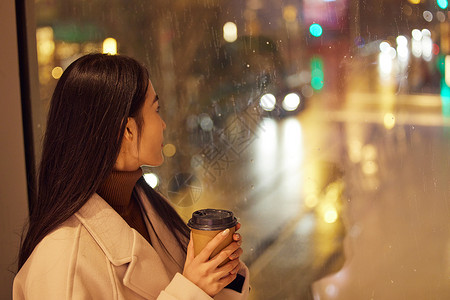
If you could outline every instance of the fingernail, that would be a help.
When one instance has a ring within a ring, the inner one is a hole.
[[[227,229],[223,231],[222,234],[223,236],[227,236],[229,234],[230,230],[228,229]]]
[[[240,241],[241,240],[237,241],[237,245],[239,246],[243,243]]]

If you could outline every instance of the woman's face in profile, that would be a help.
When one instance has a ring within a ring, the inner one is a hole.
[[[162,153],[163,143],[164,138],[163,133],[166,127],[165,123],[162,119],[159,113],[159,100],[151,82],[149,82],[148,90],[146,95],[146,99],[141,112],[143,121],[139,142],[137,146],[138,148],[138,156],[139,164],[142,165],[158,166],[162,164],[164,160],[164,157]]]

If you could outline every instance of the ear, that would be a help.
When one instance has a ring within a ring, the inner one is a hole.
[[[126,127],[124,132],[124,136],[123,138],[128,141],[131,142],[137,138],[137,124],[134,118],[130,117],[128,119],[127,117],[127,122]]]

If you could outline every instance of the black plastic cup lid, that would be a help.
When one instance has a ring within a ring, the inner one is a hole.
[[[192,217],[187,224],[190,228],[200,230],[207,230],[211,231],[216,230],[222,230],[236,226],[238,222],[231,211],[216,209],[205,209],[196,211],[192,215]]]

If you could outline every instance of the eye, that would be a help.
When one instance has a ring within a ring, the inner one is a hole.
[[[156,111],[157,112],[159,113],[160,111],[160,105],[158,105]]]

